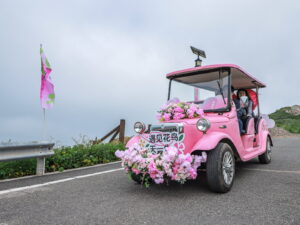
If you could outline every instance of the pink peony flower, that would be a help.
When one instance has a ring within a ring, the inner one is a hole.
[[[189,170],[191,167],[191,163],[187,161],[184,161],[181,165],[180,169],[181,167],[181,169],[185,169]]]
[[[190,118],[194,118],[195,111],[194,111],[190,109],[187,110],[188,118],[192,119]]]
[[[173,161],[178,154],[178,148],[172,147],[167,147],[164,153],[164,155],[167,155],[169,157],[170,161]]]
[[[136,175],[140,174],[141,171],[135,168],[132,168],[132,170]]]
[[[156,116],[157,119],[160,120],[162,119],[162,117],[161,113],[157,113]]]
[[[196,169],[200,166],[203,159],[202,160],[202,156],[194,156],[193,168]]]
[[[169,113],[164,113],[163,117],[165,121],[169,121],[171,117],[171,114]]]
[[[173,110],[174,112],[183,113],[184,112],[184,108],[183,110],[182,108],[178,106]]]
[[[166,110],[169,105],[167,104],[163,104],[165,105],[162,105],[160,109],[163,111]]]
[[[164,182],[164,179],[162,178],[158,178],[154,179],[154,181],[156,184],[160,184]]]
[[[189,173],[191,179],[196,179],[197,178],[197,174],[196,169],[192,168],[190,168]]]
[[[120,158],[121,160],[123,158],[125,153],[124,152],[124,151],[117,150],[115,153],[116,157]]]
[[[179,99],[175,97],[175,98],[172,99],[167,102],[167,104],[175,103],[179,103],[181,101]]]
[[[195,112],[202,117],[204,116],[204,112],[202,108],[201,110],[200,108]]]
[[[192,163],[193,159],[193,158],[189,153],[187,154],[186,155],[186,161],[190,163]]]
[[[186,116],[182,113],[176,113],[178,112],[174,113],[173,119],[175,120],[179,120],[185,117]]]
[[[195,111],[199,110],[199,106],[195,104],[191,104],[190,106],[190,110],[194,112],[197,112]]]

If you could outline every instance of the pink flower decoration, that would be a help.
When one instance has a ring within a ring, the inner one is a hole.
[[[176,103],[176,104],[180,102],[180,100],[179,99],[175,97],[175,98],[172,99],[167,102],[167,104]]]
[[[195,169],[194,168],[190,168],[189,173],[191,179],[196,179],[197,177],[197,173]]]
[[[174,110],[174,112],[183,113],[184,112],[184,108],[183,110],[182,108],[177,106]]]
[[[196,113],[202,117],[204,116],[204,110],[199,108],[196,112],[198,112]]]
[[[115,153],[116,157],[121,158],[121,160],[124,156],[125,152],[123,151],[117,150]]]
[[[157,112],[156,117],[158,120],[161,120],[162,116],[159,112],[158,114]]]
[[[170,101],[166,103],[168,104],[162,106],[157,117],[158,120],[162,121],[177,120],[187,118],[194,118],[205,115],[202,109],[200,109],[200,106],[196,104],[176,101]]]
[[[169,113],[164,113],[163,117],[165,121],[169,121],[171,117],[171,114]]]
[[[143,177],[147,177],[152,179],[156,184],[164,183],[166,176],[173,180],[183,183],[189,179],[196,179],[197,175],[197,169],[206,158],[206,155],[203,151],[202,156],[193,156],[189,154],[183,154],[179,149],[180,146],[174,147],[168,147],[160,154],[154,154],[142,148],[138,145],[133,145],[128,149],[124,151],[117,150],[115,155],[122,159],[122,165],[126,172],[130,172],[136,174],[143,174]]]
[[[136,175],[140,174],[140,170],[136,169],[137,168],[132,168],[132,170]]]
[[[158,178],[154,179],[154,181],[156,184],[160,184],[164,182],[164,179],[162,178]]]
[[[178,120],[183,118],[186,116],[182,113],[176,113],[178,112],[174,113],[173,119],[176,120]]]

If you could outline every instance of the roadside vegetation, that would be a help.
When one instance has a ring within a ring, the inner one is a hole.
[[[115,155],[116,150],[121,150],[125,149],[124,144],[115,142],[116,143],[96,144],[95,145],[89,144],[78,144],[74,146],[68,147],[63,147],[53,150],[56,152],[53,156],[46,158],[45,168],[46,172],[65,171],[63,170],[95,165],[98,164],[111,162],[119,160]],[[36,159],[29,159],[25,160],[20,160],[5,162],[0,162],[0,179],[14,178],[29,175],[34,175],[36,172]]]
[[[300,133],[300,106],[294,105],[296,106],[289,107],[285,107],[275,111],[275,112],[269,115],[269,117],[275,121],[277,127],[280,127],[292,133]]]

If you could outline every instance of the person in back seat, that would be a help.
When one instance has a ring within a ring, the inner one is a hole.
[[[233,100],[236,106],[238,119],[239,123],[240,132],[241,134],[245,134],[246,132],[245,122],[247,121],[248,117],[253,117],[253,112],[252,107],[253,103],[245,89],[239,89],[237,92],[237,98]]]

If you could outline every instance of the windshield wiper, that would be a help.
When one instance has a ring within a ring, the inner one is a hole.
[[[226,104],[224,96],[223,89],[221,87],[219,80],[217,82],[219,89],[220,92],[222,96],[224,103],[225,106]]]

